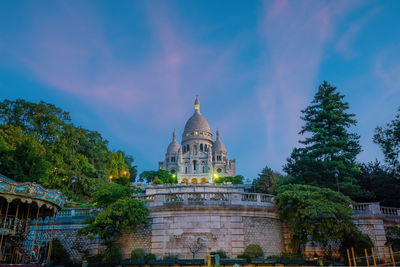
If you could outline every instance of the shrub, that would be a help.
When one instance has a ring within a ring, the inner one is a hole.
[[[144,249],[140,248],[136,249],[135,249],[131,251],[131,255],[130,259],[133,260],[141,260],[145,259],[146,253]]]
[[[249,263],[252,258],[262,258],[264,254],[263,250],[262,249],[259,245],[255,244],[251,244],[246,247],[244,252],[243,254],[238,256],[238,258],[246,258]]]
[[[145,255],[145,260],[147,264],[150,260],[156,260],[156,255],[151,253]]]
[[[51,259],[52,259],[54,264],[68,264],[70,261],[70,255],[67,250],[61,243],[59,239],[53,239],[52,251],[51,255]]]
[[[392,246],[393,250],[397,251],[398,250],[400,249],[400,228],[395,226],[390,226],[389,228],[388,226],[386,233],[386,237],[387,241],[385,245],[390,246]]]
[[[220,258],[220,259],[224,259],[228,258],[226,252],[222,250],[218,250],[214,252],[209,253],[211,254],[209,255],[214,255],[218,254]]]

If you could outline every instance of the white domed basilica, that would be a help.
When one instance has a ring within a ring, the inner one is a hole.
[[[166,170],[177,175],[178,183],[212,183],[216,177],[236,176],[235,160],[228,160],[226,148],[220,138],[219,129],[216,133],[216,140],[214,141],[210,127],[207,121],[200,113],[200,103],[196,96],[194,107],[194,113],[186,123],[182,137],[181,147],[176,139],[176,133],[174,130],[172,141],[168,146],[164,161],[159,163],[159,168]]]

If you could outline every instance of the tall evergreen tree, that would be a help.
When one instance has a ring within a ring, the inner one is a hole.
[[[360,171],[356,161],[356,157],[361,151],[361,147],[359,144],[359,136],[354,133],[349,133],[348,129],[352,126],[356,125],[355,115],[348,112],[349,104],[344,101],[344,96],[337,92],[336,88],[324,81],[319,87],[312,102],[306,109],[302,111],[303,115],[301,118],[305,123],[299,134],[304,135],[305,139],[298,142],[304,146],[299,148],[295,148],[288,159],[284,169],[288,174],[294,177],[297,183],[306,184],[330,188],[336,190],[334,171],[337,170],[339,175],[339,187],[341,192],[351,196],[357,196],[364,193],[357,184],[356,176]]]

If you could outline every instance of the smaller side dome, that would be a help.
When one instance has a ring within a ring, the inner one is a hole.
[[[174,129],[173,135],[173,139],[171,143],[169,145],[167,149],[167,153],[169,154],[170,153],[178,153],[179,149],[180,149],[180,145],[179,144],[176,140],[176,132]]]
[[[213,152],[222,152],[226,153],[226,148],[224,144],[221,140],[220,137],[220,133],[218,129],[216,133],[217,137],[217,138],[215,142],[214,143],[212,148]]]

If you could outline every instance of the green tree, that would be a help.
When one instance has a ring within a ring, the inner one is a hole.
[[[176,184],[178,181],[175,174],[171,174],[169,171],[160,169],[157,171],[143,171],[139,176],[139,181],[148,183],[161,184]]]
[[[284,168],[285,172],[297,179],[297,183],[306,184],[336,189],[333,172],[336,168],[340,174],[339,180],[340,190],[347,195],[352,196],[358,196],[365,193],[356,183],[355,176],[359,174],[360,170],[356,162],[356,156],[360,153],[359,136],[353,133],[349,133],[348,129],[352,126],[356,125],[355,115],[347,112],[349,108],[349,104],[343,101],[344,96],[337,92],[336,88],[324,81],[319,87],[314,99],[308,107],[302,111],[305,124],[299,133],[306,136],[304,140],[299,141],[302,147],[294,149]]]
[[[68,251],[61,243],[59,239],[55,238],[52,243],[51,256],[52,264],[56,265],[60,265],[62,264],[67,265],[71,262],[70,257],[70,255]]]
[[[106,246],[106,259],[115,259],[119,257],[118,249],[115,243],[122,233],[137,231],[139,225],[148,225],[147,217],[149,214],[148,210],[142,201],[132,196],[140,190],[130,185],[123,185],[115,183],[110,183],[108,184],[100,184],[93,195],[94,207],[93,217],[88,218],[85,222],[87,225],[78,231],[78,235],[85,235],[92,239],[97,235],[101,238],[102,244]]]
[[[41,183],[49,177],[51,170],[51,164],[46,159],[46,152],[44,147],[37,141],[33,135],[29,134],[23,134],[20,127],[8,126],[0,126],[0,173],[3,173],[17,181],[22,182],[26,182],[31,181]]]
[[[72,124],[69,114],[61,109],[44,102],[34,103],[23,100],[10,101],[5,99],[0,105],[0,156],[1,160],[0,171],[5,175],[18,181],[29,181],[39,183],[49,188],[56,188],[62,191],[66,196],[82,197],[89,198],[91,190],[99,183],[108,183],[111,177],[113,181],[125,184],[129,183],[130,175],[135,174],[136,168],[133,164],[133,158],[121,151],[113,152],[108,149],[108,142],[97,132],[78,127]]]
[[[383,206],[400,207],[400,198],[398,197],[400,190],[400,180],[395,177],[391,171],[389,171],[377,161],[365,164],[365,163],[360,165],[361,173],[357,176],[358,184],[366,191],[371,192],[371,194],[366,194],[353,199],[356,201],[359,202],[379,202]]]
[[[389,228],[388,226],[386,233],[386,237],[387,241],[385,245],[390,246],[396,251],[400,250],[400,228],[395,226],[390,226]]]
[[[273,189],[273,187],[280,178],[281,175],[275,172],[270,168],[266,165],[262,170],[260,174],[258,174],[258,178],[254,179],[252,183],[252,189],[254,192],[263,193],[272,193]]]
[[[277,194],[276,198],[278,211],[281,219],[284,223],[291,227],[293,231],[291,244],[296,252],[301,252],[301,248],[309,241],[319,242],[324,247],[331,241],[335,242],[343,240],[348,236],[357,236],[361,234],[353,222],[351,218],[353,211],[351,207],[352,200],[342,194],[329,189],[306,185],[293,184],[291,185],[285,185],[277,188]]]
[[[377,127],[375,130],[375,134],[373,138],[373,141],[380,146],[384,155],[385,162],[388,164],[388,169],[396,178],[400,179],[400,106],[398,112],[393,120],[384,127]]]
[[[243,184],[244,178],[242,175],[237,175],[235,176],[231,176],[219,177],[214,179],[214,182],[219,184],[224,183],[239,184]]]

